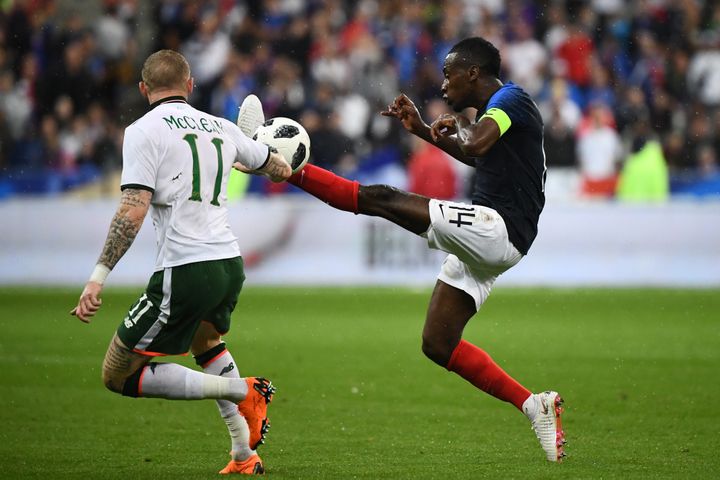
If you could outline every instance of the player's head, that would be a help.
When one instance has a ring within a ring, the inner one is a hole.
[[[454,45],[446,56],[443,69],[445,79],[441,88],[444,98],[455,111],[460,111],[473,105],[477,100],[477,89],[488,83],[487,79],[493,82],[499,80],[501,59],[498,49],[490,42],[480,37],[471,37],[463,40]]]
[[[187,97],[191,93],[193,86],[193,80],[190,74],[190,67],[185,57],[176,51],[164,49],[156,52],[150,55],[144,63],[141,74],[142,80],[139,85],[141,93],[146,97],[176,94],[180,94]]]

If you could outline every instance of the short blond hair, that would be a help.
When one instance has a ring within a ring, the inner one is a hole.
[[[164,49],[151,54],[144,62],[141,74],[142,80],[150,92],[158,90],[184,88],[187,81],[190,77],[190,67],[184,56],[177,52],[172,50]]]

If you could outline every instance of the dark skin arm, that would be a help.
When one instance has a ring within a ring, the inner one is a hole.
[[[464,115],[444,114],[437,118],[430,127],[423,122],[415,105],[406,95],[401,94],[389,105],[387,110],[381,112],[382,115],[398,118],[406,129],[411,133],[438,147],[458,160],[470,166],[475,166],[474,157],[484,155],[495,143],[500,137],[500,130],[496,122],[489,118],[483,118],[478,123],[472,124]],[[450,136],[457,133],[456,139]]]
[[[465,156],[476,157],[484,155],[497,141],[500,137],[500,129],[497,123],[491,118],[483,118],[475,124],[471,124],[466,117],[460,115],[444,114],[434,121],[430,129],[430,134],[433,140],[448,139],[450,135],[457,134],[455,143]]]
[[[459,147],[455,139],[443,136],[433,140],[431,133],[431,127],[426,124],[422,119],[416,106],[405,94],[401,94],[388,106],[387,110],[380,112],[382,116],[387,116],[398,118],[406,130],[424,140],[438,147],[453,157],[462,162],[474,167],[474,160],[466,156]]]

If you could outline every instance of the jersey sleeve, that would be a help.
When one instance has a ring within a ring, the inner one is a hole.
[[[225,121],[225,132],[230,138],[236,149],[237,153],[235,160],[239,162],[244,166],[252,170],[262,168],[269,159],[270,152],[269,147],[260,142],[251,139],[245,136],[239,128],[233,122]]]
[[[154,192],[156,185],[158,167],[157,162],[158,156],[155,151],[156,147],[149,138],[137,125],[133,124],[126,128],[122,148],[123,165],[121,177],[121,189],[132,188],[137,188],[147,190]]]
[[[487,111],[479,118],[490,118],[496,122],[499,128],[501,137],[513,124],[523,124],[522,115],[519,110],[518,104],[517,93],[509,88],[500,91],[495,95],[491,99],[487,106]]]
[[[499,128],[501,137],[512,125],[512,121],[507,113],[501,108],[496,107],[492,107],[487,110],[480,118],[490,118],[495,121]]]

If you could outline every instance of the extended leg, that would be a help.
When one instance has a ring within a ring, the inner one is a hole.
[[[376,185],[364,186],[360,185],[358,193],[358,212],[366,215],[382,217],[400,226],[409,231],[419,235],[427,231],[431,221],[429,211],[429,198],[397,189],[386,185]]]
[[[402,191],[398,189],[384,185],[361,186],[356,182],[345,179],[314,165],[307,165],[304,169],[292,176],[288,181],[334,207],[338,209],[373,216],[378,216],[386,219],[416,234],[424,233],[430,225],[430,219],[428,207],[429,198]]]

